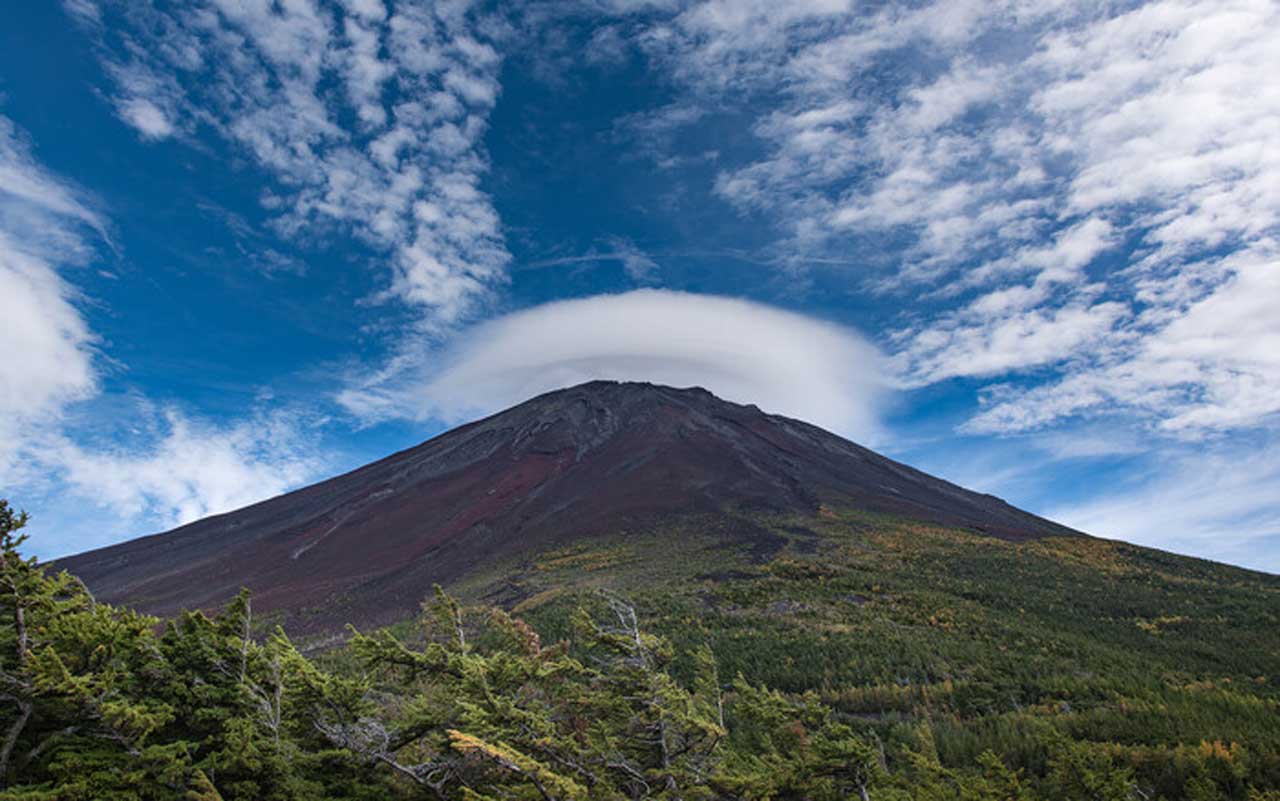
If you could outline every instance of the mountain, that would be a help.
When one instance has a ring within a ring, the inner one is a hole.
[[[599,381],[549,393],[341,476],[230,513],[207,518],[170,531],[63,559],[59,564],[79,575],[100,598],[161,615],[222,604],[245,585],[254,591],[257,608],[278,613],[294,631],[317,633],[335,630],[347,622],[381,625],[410,616],[433,583],[452,584],[520,557],[599,538],[698,519],[701,530],[723,530],[726,550],[776,551],[789,535],[761,522],[783,518],[812,519],[832,509],[851,509],[1020,541],[1076,532],[891,460],[813,425],[722,400],[702,389]]]
[[[440,731],[454,709],[511,709],[530,748],[548,742],[544,729],[528,726],[527,703],[550,696],[578,704],[543,661],[530,674],[552,681],[552,692],[532,691],[505,655],[496,685],[424,666],[441,664],[404,648],[512,648],[594,666],[601,653],[581,644],[594,631],[617,645],[618,604],[629,604],[641,626],[658,637],[650,656],[680,684],[716,694],[731,748],[769,747],[809,756],[832,745],[820,735],[825,720],[857,733],[882,771],[868,794],[876,799],[1131,799],[1276,801],[1280,783],[1280,577],[1080,534],[917,471],[805,423],[719,400],[703,390],[597,382],[539,397],[343,476],[223,516],[61,561],[101,598],[158,613],[219,605],[245,584],[253,589],[253,632],[265,635],[276,622],[341,677],[374,682],[360,708],[414,719],[360,732],[417,731],[422,718]],[[215,638],[197,649],[205,683],[241,676],[225,664],[247,652],[227,635],[248,630],[234,603],[221,623],[188,616],[167,631],[160,648],[178,648],[202,631]],[[410,691],[388,697],[386,665],[369,674],[369,647],[335,647],[348,620],[364,631],[385,623],[378,652],[409,669]],[[746,798],[774,779],[791,788],[773,797],[858,797],[796,792],[781,761],[745,761],[733,764],[754,773]],[[460,600],[444,629],[410,620],[437,581]],[[454,693],[432,684],[451,674],[483,694],[506,686],[511,703],[453,704]],[[187,705],[257,696],[267,684],[253,683],[245,693],[179,693]],[[219,734],[240,753],[279,754],[278,729],[261,728],[260,750]],[[321,759],[276,758],[340,783],[328,750]],[[96,650],[76,645],[67,658],[97,665]],[[311,739],[318,729],[304,720],[285,728]],[[235,781],[229,763],[217,761],[219,781]],[[77,630],[71,625],[37,630],[37,637]],[[577,711],[564,717],[565,731],[578,732]],[[741,717],[747,699],[765,718]],[[458,615],[477,625],[459,636]],[[253,721],[265,719],[255,700],[249,703]],[[604,742],[572,734],[562,743]],[[417,760],[423,753],[415,742],[403,750]]]

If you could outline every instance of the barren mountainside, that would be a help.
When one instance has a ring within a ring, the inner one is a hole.
[[[857,509],[1019,540],[1075,532],[1015,508],[994,497],[969,491],[905,466],[812,425],[720,399],[702,389],[597,381],[543,395],[341,476],[233,512],[204,519],[171,531],[59,560],[103,599],[165,616],[186,608],[218,606],[245,585],[254,591],[257,608],[285,613],[293,629],[329,631],[349,621],[364,624],[390,622],[410,615],[433,583],[447,584],[498,560],[668,520],[710,516],[745,542],[761,535],[750,519],[753,513],[818,514],[824,505]]]

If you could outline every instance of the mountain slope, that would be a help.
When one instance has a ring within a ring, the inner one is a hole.
[[[1280,577],[1094,537],[1058,536],[1012,541],[958,529],[855,510],[827,509],[817,515],[755,515],[754,520],[780,538],[769,553],[747,553],[724,546],[731,533],[700,520],[589,540],[494,567],[456,587],[467,598],[509,607],[550,643],[574,636],[573,609],[598,602],[597,588],[632,600],[645,624],[669,639],[690,668],[700,648],[712,653],[722,682],[739,675],[798,697],[816,696],[844,721],[882,745],[890,772],[920,770],[945,786],[929,792],[919,785],[900,795],[872,791],[871,798],[1180,799],[1270,800],[1249,790],[1280,789]],[[977,764],[988,750],[1043,787],[1068,775],[1081,780],[1060,791],[964,794],[948,772]],[[1066,775],[1052,767],[1054,744],[1069,743],[1076,757]],[[1106,792],[1100,774],[1129,771],[1137,789],[1115,784]]]
[[[434,581],[442,583],[468,607],[468,620],[494,620],[491,604],[526,622],[543,644],[580,639],[583,608],[607,616],[610,600],[627,599],[646,628],[666,638],[672,677],[691,684],[712,664],[727,705],[730,736],[746,731],[732,711],[742,681],[774,688],[788,704],[824,703],[832,718],[875,745],[886,774],[870,794],[873,798],[1202,799],[1264,800],[1280,786],[1280,577],[1082,535],[893,462],[812,426],[721,401],[702,391],[629,384],[594,383],[546,395],[330,481],[171,532],[62,561],[100,595],[157,612],[218,604],[244,584],[254,589],[254,620],[266,627],[280,619],[308,647],[325,647],[341,624],[383,625],[411,646],[439,641],[440,633],[409,620]],[[1000,792],[971,790],[994,775],[991,753],[1013,772]],[[340,669],[365,671],[353,649],[335,648],[322,659]],[[784,729],[803,739],[811,732],[793,720]]]
[[[759,515],[816,516],[823,507],[854,509],[974,531],[1014,541],[1075,532],[893,461],[812,425],[721,400],[702,389],[680,389],[637,383],[593,382],[539,397],[342,476],[231,513],[208,518],[169,532],[67,558],[59,563],[79,576],[102,598],[158,614],[221,604],[243,586],[253,589],[258,608],[283,612],[294,630],[321,632],[351,623],[387,623],[410,615],[432,583],[450,583],[520,554],[693,516],[728,532],[728,540],[757,547],[775,537],[752,520]]]

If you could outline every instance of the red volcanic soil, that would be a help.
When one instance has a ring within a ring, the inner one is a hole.
[[[992,496],[975,493],[893,461],[815,426],[722,400],[701,389],[680,389],[637,383],[593,382],[543,395],[346,474],[236,511],[204,519],[170,531],[59,560],[58,565],[78,574],[100,599],[167,616],[185,608],[215,608],[245,585],[254,591],[256,609],[290,612],[289,629],[302,633],[328,632],[349,621],[368,626],[403,619],[414,611],[433,583],[448,583],[497,558],[679,515],[753,509],[816,514],[821,502],[977,530],[997,537],[1020,539],[1075,532],[1013,507]]]

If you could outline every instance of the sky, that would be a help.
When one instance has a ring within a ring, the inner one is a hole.
[[[598,377],[703,386],[724,397],[814,422],[910,464],[1091,533],[1280,573],[1280,80],[1280,4],[1270,0],[852,2],[848,0],[526,0],[516,3],[384,0],[66,0],[5,5],[0,33],[0,495],[32,514],[30,549],[46,559],[165,529],[340,473],[541,392]]]

